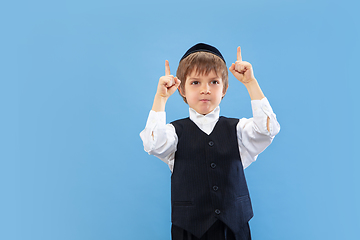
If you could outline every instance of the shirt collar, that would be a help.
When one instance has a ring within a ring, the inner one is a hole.
[[[213,111],[205,115],[200,114],[193,109],[191,108],[189,108],[189,116],[191,120],[197,124],[203,124],[216,122],[219,118],[220,108],[218,105]]]

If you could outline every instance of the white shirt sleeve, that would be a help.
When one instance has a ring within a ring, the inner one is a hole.
[[[177,149],[178,138],[174,126],[171,124],[166,124],[166,112],[156,112],[151,110],[149,114],[147,122],[144,130],[139,134],[143,142],[144,149],[148,154],[156,156],[168,165],[171,171],[173,170],[175,153]]]
[[[251,100],[253,114],[253,118],[248,119],[244,118],[240,119],[237,128],[237,132],[239,149],[244,169],[249,166],[252,162],[256,161],[258,155],[268,147],[271,143],[274,137],[280,130],[280,126],[272,109],[267,99],[268,98],[264,98],[260,100]],[[267,126],[267,120],[268,116],[270,120],[269,123],[269,127],[270,131],[268,131]]]

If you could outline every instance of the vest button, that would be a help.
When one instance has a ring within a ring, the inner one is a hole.
[[[211,168],[215,168],[216,166],[216,164],[215,163],[211,163]]]
[[[218,186],[214,185],[213,188],[214,191],[217,191],[218,190]]]
[[[208,144],[210,145],[208,146],[213,146],[214,144],[213,140],[212,142],[211,140]]]
[[[219,209],[216,209],[215,212],[218,216],[221,212]]]

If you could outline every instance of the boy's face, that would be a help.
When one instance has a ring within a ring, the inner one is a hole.
[[[209,113],[215,109],[220,103],[222,99],[226,92],[223,88],[223,82],[221,78],[212,70],[208,75],[200,75],[196,73],[196,70],[193,70],[191,74],[187,76],[184,88],[184,92],[179,89],[181,94],[186,98],[188,105],[199,113],[205,115]]]

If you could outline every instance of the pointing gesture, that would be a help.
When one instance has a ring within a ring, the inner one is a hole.
[[[170,75],[170,68],[168,60],[165,60],[165,75]]]
[[[161,97],[167,98],[171,96],[176,90],[180,84],[180,80],[172,75],[171,76],[170,68],[168,60],[166,60],[165,63],[165,75],[160,78],[157,90],[157,95],[159,95]]]
[[[244,84],[246,84],[251,82],[256,79],[255,78],[253,72],[252,66],[249,62],[243,61],[242,62],[241,49],[239,46],[237,49],[237,60],[234,64],[233,62],[231,66],[229,69],[232,74],[241,82]]]
[[[237,61],[242,61],[241,52],[241,50],[240,45],[237,49]]]

